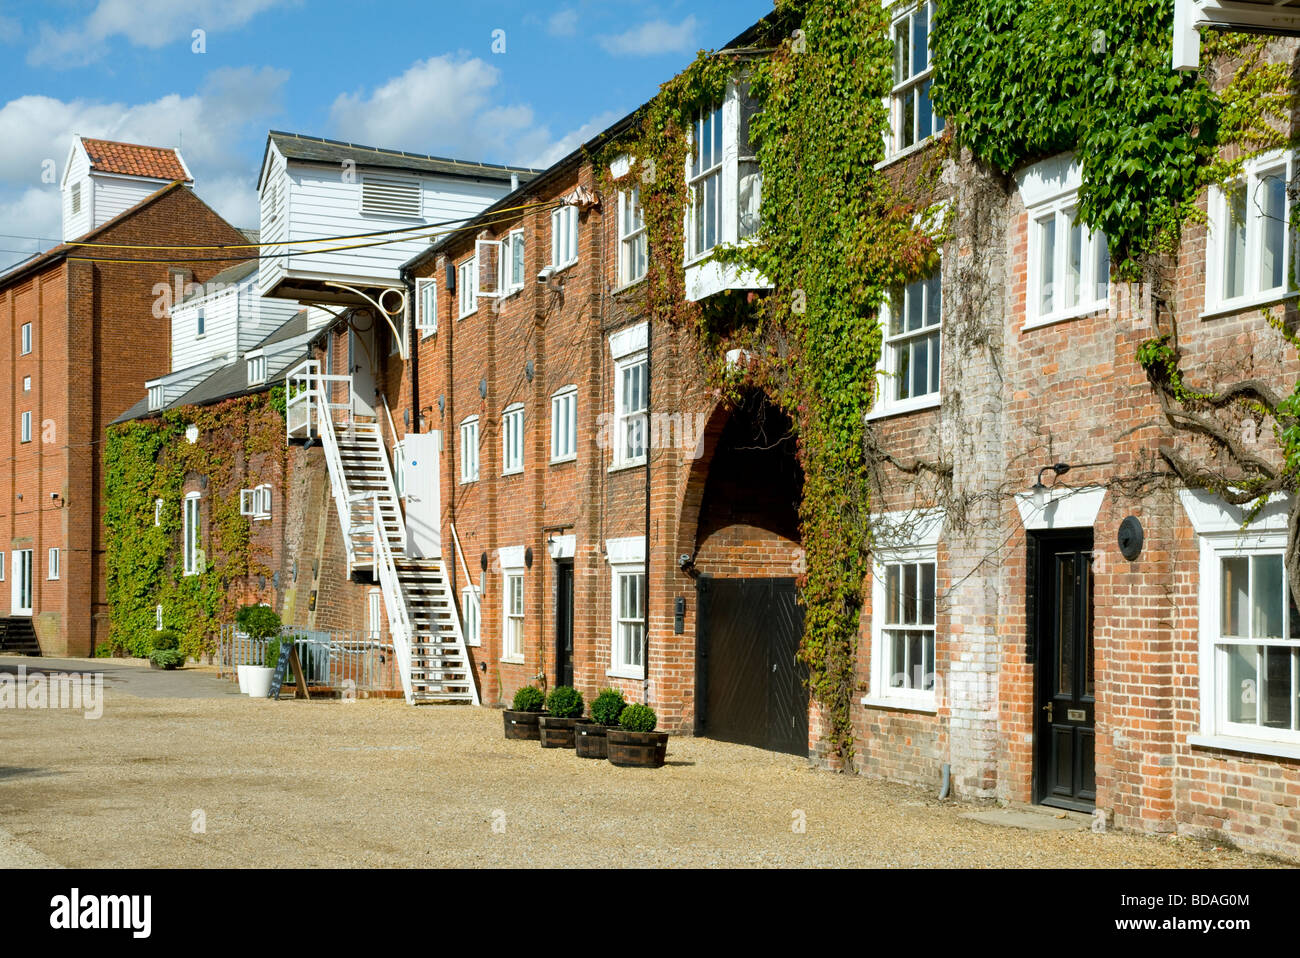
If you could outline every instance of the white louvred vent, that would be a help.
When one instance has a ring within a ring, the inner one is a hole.
[[[418,217],[422,214],[421,191],[419,181],[395,177],[375,175],[367,175],[362,178],[361,208],[363,213],[393,216]]]

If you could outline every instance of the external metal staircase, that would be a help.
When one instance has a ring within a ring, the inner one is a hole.
[[[369,576],[381,589],[407,703],[462,702],[481,704],[462,630],[461,620],[443,557],[409,556],[407,530],[380,424],[372,418],[354,415],[350,377],[322,374],[318,361],[306,361],[286,376],[288,439],[320,442],[326,459],[336,512],[346,547],[349,575]],[[334,392],[347,395],[347,401],[334,401]]]

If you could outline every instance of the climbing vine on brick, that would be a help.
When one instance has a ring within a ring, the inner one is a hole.
[[[110,624],[109,642],[96,650],[98,654],[148,655],[155,630],[157,605],[164,606],[163,625],[179,635],[181,651],[190,657],[214,649],[216,626],[232,617],[237,602],[226,588],[231,581],[248,576],[271,575],[269,550],[251,544],[248,517],[240,515],[239,491],[273,479],[246,473],[250,457],[263,453],[280,458],[276,476],[284,475],[283,388],[278,389],[209,406],[165,411],[159,418],[134,421],[108,429],[104,452],[107,595]],[[204,492],[205,528],[201,574],[184,576],[182,542],[184,492],[187,476],[209,480]],[[191,445],[184,436],[190,424],[199,428],[199,440]],[[159,524],[155,525],[155,500],[162,500]]]
[[[598,168],[622,152],[638,158],[629,176],[639,176],[651,247],[647,307],[657,318],[691,326],[712,365],[716,386],[734,400],[745,389],[759,388],[793,420],[804,478],[800,517],[806,568],[800,587],[806,611],[802,656],[810,671],[810,688],[826,719],[828,745],[847,766],[853,755],[852,704],[858,689],[856,660],[870,545],[870,493],[865,433],[881,346],[877,310],[891,289],[936,268],[940,236],[914,195],[904,196],[876,166],[884,158],[885,100],[893,82],[888,20],[880,5],[852,0],[781,0],[751,50],[701,56],[644,110],[636,137],[608,148]],[[761,110],[750,127],[764,177],[758,243],[716,250],[712,258],[756,269],[772,283],[770,294],[734,293],[713,297],[705,308],[684,302],[682,221],[688,198],[683,175],[687,158],[687,134],[694,111],[719,103],[734,76],[747,76]],[[743,362],[729,366],[723,358],[729,349],[742,349]]]

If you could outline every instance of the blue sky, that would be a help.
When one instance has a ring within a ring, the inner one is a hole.
[[[42,182],[43,162],[53,160],[60,175],[73,133],[182,148],[201,196],[237,225],[256,225],[255,177],[267,130],[275,128],[412,151],[527,165],[547,165],[653,95],[659,84],[686,65],[699,48],[717,48],[771,9],[771,0],[578,0],[366,3],[331,0],[47,0],[35,2],[0,1],[0,269],[59,237],[58,184]]]

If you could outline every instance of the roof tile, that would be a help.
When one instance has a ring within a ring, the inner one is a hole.
[[[170,181],[192,182],[192,178],[187,172],[176,149],[149,146],[82,137],[81,141],[90,159],[93,171],[146,177]]]

